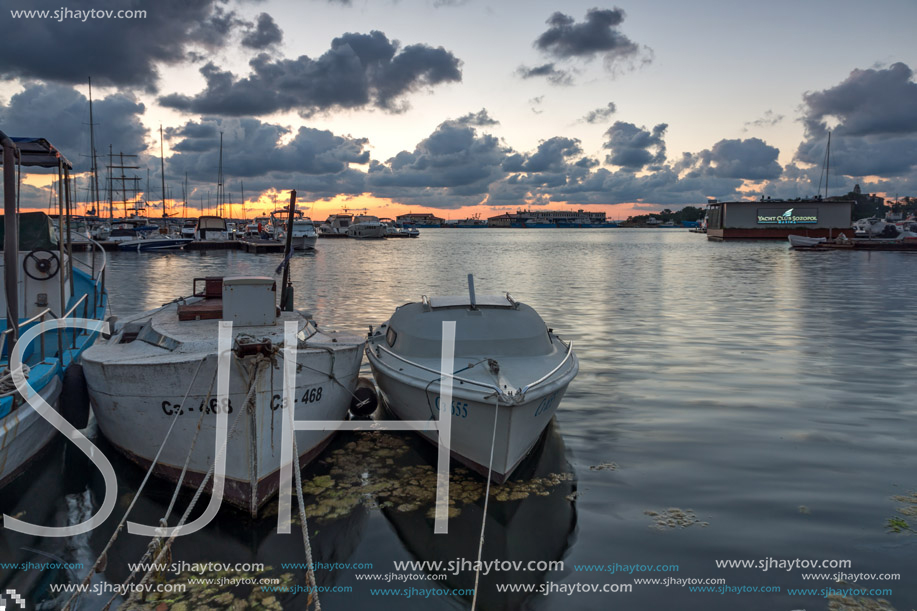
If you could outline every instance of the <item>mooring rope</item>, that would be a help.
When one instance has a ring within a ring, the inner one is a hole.
[[[488,470],[481,530],[475,576],[474,594],[471,609],[471,611],[475,610],[479,588],[478,588],[483,547],[485,538],[485,530],[490,487],[491,483],[492,467],[497,427],[497,421],[499,410],[499,396],[495,400],[495,412]]]
[[[142,577],[138,585],[145,585],[154,571],[156,566],[160,565],[177,537],[181,528],[187,521],[194,507],[200,498],[215,470],[215,466],[225,453],[231,438],[242,415],[251,407],[251,403],[257,389],[256,383],[261,365],[271,361],[259,354],[252,367],[253,371],[250,383],[250,388],[245,401],[234,421],[225,441],[216,456],[207,473],[195,493],[173,533],[162,547],[151,566]],[[127,602],[131,602],[136,599],[140,587],[133,590]],[[105,606],[102,611],[107,611],[114,600],[114,596]],[[136,571],[128,577],[128,582],[133,576]]]
[[[114,532],[82,582],[80,586],[87,586],[91,581],[93,574],[97,572],[108,552],[123,529],[129,515],[139,498],[153,471],[178,419],[179,415],[204,362],[205,358],[199,364],[182,400],[180,408],[175,411],[169,428],[160,446],[132,500]],[[81,592],[78,588],[64,606],[63,611],[69,611],[73,602],[80,596]]]
[[[307,584],[310,588],[314,597],[315,607],[316,611],[321,611],[321,607],[318,595],[318,590],[315,578],[313,560],[302,488],[302,481],[300,469],[299,456],[296,441],[296,435],[294,430],[292,437],[292,442],[297,498],[301,523],[301,528],[305,547],[307,566]],[[310,597],[307,597],[307,602],[306,607],[308,610],[309,602]]]
[[[8,367],[0,376],[0,397],[4,397],[14,395],[18,393],[15,383],[15,372],[10,371]],[[30,372],[30,367],[23,362],[21,365],[23,375],[27,380]]]

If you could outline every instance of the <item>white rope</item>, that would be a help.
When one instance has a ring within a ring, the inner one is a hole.
[[[315,579],[313,559],[308,530],[308,526],[302,489],[302,484],[298,450],[297,449],[295,430],[292,436],[292,445],[294,460],[294,472],[301,525],[306,555],[307,567],[307,585],[311,587],[312,593],[314,597],[316,611],[321,611],[321,607],[318,595],[318,590]],[[306,607],[308,610],[308,597]]]
[[[492,471],[492,467],[497,427],[497,421],[499,410],[499,397],[495,398],[495,412],[488,470],[481,530],[475,576],[474,594],[471,609],[471,611],[474,611],[476,604],[479,588],[478,588],[483,547],[484,543],[486,522]]]
[[[175,410],[171,424],[160,446],[130,504],[108,542],[97,558],[81,585],[85,586],[89,584],[94,573],[96,573],[102,561],[122,530],[130,513],[138,500],[153,471],[178,419],[178,415],[181,410],[206,358],[199,363],[192,380],[188,387],[179,409]],[[63,611],[68,611],[72,603],[82,594],[78,588],[64,606]]]

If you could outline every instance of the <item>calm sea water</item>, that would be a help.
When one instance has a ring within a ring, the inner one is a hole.
[[[298,308],[310,310],[322,326],[360,332],[387,319],[396,306],[426,295],[464,293],[466,275],[473,272],[478,293],[507,292],[533,306],[558,334],[573,341],[581,366],[545,438],[501,500],[493,499],[488,510],[484,560],[563,561],[563,568],[492,572],[480,578],[478,609],[829,609],[821,589],[890,588],[891,594],[878,595],[900,611],[917,606],[917,534],[889,529],[890,520],[898,518],[917,530],[917,377],[914,364],[917,329],[915,310],[917,258],[907,253],[806,253],[790,251],[784,242],[714,243],[683,230],[618,230],[422,230],[421,239],[372,242],[320,239],[316,253],[295,255],[292,267]],[[351,589],[321,595],[322,608],[466,609],[471,597],[373,595],[371,588],[453,589],[474,587],[474,573],[466,570],[442,580],[386,581],[395,561],[476,559],[483,503],[457,501],[449,535],[433,535],[424,478],[435,461],[433,450],[410,435],[391,435],[385,439],[343,434],[303,476],[315,485],[341,487],[310,521],[315,561],[373,565],[371,569],[318,570],[319,585]],[[122,319],[190,292],[193,276],[273,273],[279,256],[216,251],[167,254],[110,253],[108,278],[113,312]],[[253,523],[227,510],[205,531],[178,541],[172,561],[263,562],[301,585],[303,571],[281,569],[281,562],[305,562],[301,537],[276,535],[272,518]],[[103,493],[98,475],[60,448],[3,496],[4,511],[17,508],[36,521],[59,525],[92,509]],[[0,558],[41,561],[41,553],[89,565],[106,541],[143,475],[102,444],[119,473],[121,502],[106,526],[79,540],[28,540],[0,534]],[[213,587],[205,599],[174,598],[189,608],[230,608],[234,601],[257,603],[249,608],[304,608],[304,594],[251,597],[252,586]],[[123,533],[95,583],[121,583],[146,548],[147,540]],[[633,585],[635,578],[718,579],[731,588],[779,587],[776,592],[698,593],[678,585]],[[846,568],[717,568],[717,560],[850,561]],[[154,524],[168,503],[172,487],[155,482],[131,519]],[[654,572],[586,571],[584,565],[678,565]],[[900,574],[900,580],[836,583],[836,573]],[[29,585],[34,598],[66,575],[33,572]],[[549,594],[497,593],[499,583],[547,588]],[[358,480],[399,500],[388,506],[351,484]],[[470,494],[483,480],[458,473],[456,495]],[[617,590],[621,584],[633,584],[632,592],[585,592],[588,586]],[[82,609],[98,609],[107,597],[88,597]],[[792,595],[791,588],[817,588],[814,595]],[[830,574],[831,578],[803,579],[812,572]]]

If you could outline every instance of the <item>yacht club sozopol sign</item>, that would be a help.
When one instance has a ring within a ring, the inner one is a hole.
[[[818,210],[814,208],[801,209],[759,208],[757,211],[757,224],[796,224],[817,223],[818,220],[817,215]]]

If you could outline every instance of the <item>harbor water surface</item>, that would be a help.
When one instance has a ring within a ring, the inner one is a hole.
[[[297,253],[292,260],[296,307],[311,312],[320,326],[359,332],[385,321],[397,306],[425,295],[463,294],[468,273],[473,273],[478,294],[507,292],[535,308],[557,335],[573,341],[581,365],[543,441],[504,492],[490,498],[483,559],[535,562],[531,571],[490,571],[479,583],[478,609],[789,609],[868,608],[852,597],[827,599],[825,589],[891,589],[879,597],[900,611],[917,606],[917,533],[917,483],[916,258],[906,253],[799,253],[782,242],[713,243],[684,230],[432,230],[415,239],[375,241],[319,240],[315,253]],[[462,609],[471,607],[471,596],[428,594],[430,590],[474,588],[474,571],[440,571],[447,579],[390,577],[424,573],[395,569],[394,561],[476,560],[482,513],[481,478],[459,470],[453,482],[454,512],[449,535],[433,535],[428,483],[436,452],[411,434],[339,434],[322,459],[302,474],[316,515],[309,519],[315,561],[364,566],[316,571],[319,585],[346,591],[321,593],[322,609]],[[281,256],[210,251],[179,253],[109,253],[108,281],[112,312],[122,320],[190,292],[192,277],[273,274]],[[272,515],[254,523],[228,508],[204,531],[176,541],[172,562],[263,562],[290,583],[304,585],[303,570],[283,569],[281,563],[306,562],[299,530],[279,536]],[[2,499],[2,510],[57,525],[92,512],[102,496],[101,477],[61,443]],[[0,535],[1,555],[14,561],[36,558],[33,548],[88,567],[105,544],[142,478],[143,472],[103,444],[119,475],[119,504],[112,518],[89,536],[64,541]],[[304,609],[305,594],[251,598],[252,586],[213,587],[207,602],[186,602],[186,608],[245,608],[237,600],[258,602],[260,608]],[[95,583],[121,583],[146,549],[147,539],[121,533]],[[153,525],[168,506],[172,486],[155,481],[130,519]],[[787,568],[786,560],[850,561],[841,568]],[[900,580],[836,580],[837,574],[900,574]],[[548,593],[496,592],[499,584],[529,585]],[[708,592],[690,592],[687,580],[721,580]],[[99,609],[111,596],[86,596],[81,609]],[[755,568],[721,568],[723,560],[754,560]],[[634,583],[652,578],[682,580],[666,586]],[[415,588],[410,597],[371,590]],[[791,592],[795,587],[818,590],[806,596]],[[546,570],[537,561],[563,561]]]

